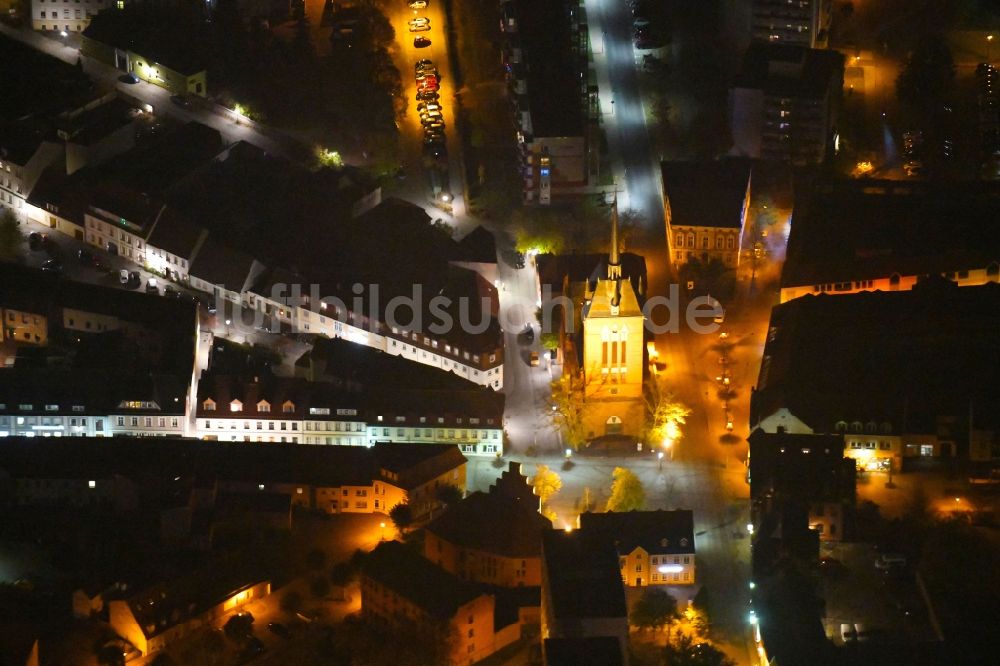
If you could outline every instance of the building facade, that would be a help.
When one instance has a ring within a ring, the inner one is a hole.
[[[80,0],[32,0],[31,9],[32,29],[39,31],[66,32],[82,32],[89,24],[91,19],[103,10],[112,7],[120,9],[124,6],[123,0]]]
[[[627,587],[640,587],[652,585],[692,585],[696,583],[695,540],[692,511],[688,510],[668,511],[642,511],[595,513],[586,512],[579,516],[579,528],[586,533],[603,536],[614,543],[618,556],[622,580]]]
[[[832,19],[832,0],[752,0],[752,30],[753,38],[760,41],[802,45],[812,48],[826,48]]]

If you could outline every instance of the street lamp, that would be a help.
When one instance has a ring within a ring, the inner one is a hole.
[[[385,521],[381,521],[380,524],[380,531],[381,529],[380,537],[380,541],[384,541],[384,532],[386,525]]]
[[[662,470],[662,460],[663,462],[664,455],[663,451],[659,451],[657,455],[658,461],[658,468],[661,472]]]
[[[668,437],[663,440],[663,448],[670,452],[670,460],[672,461],[674,459],[673,438]]]

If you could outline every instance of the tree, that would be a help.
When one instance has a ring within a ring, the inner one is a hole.
[[[411,507],[406,503],[399,503],[390,510],[389,516],[400,533],[402,533],[413,523],[413,516]]]
[[[331,591],[331,584],[329,580],[326,576],[315,576],[310,582],[310,591],[313,597],[320,599],[327,597]]]
[[[224,634],[233,641],[238,643],[243,641],[252,634],[254,619],[253,615],[247,612],[235,614],[227,620],[223,628]]]
[[[649,385],[644,397],[647,411],[647,442],[652,446],[664,445],[669,446],[675,445],[681,438],[683,433],[680,426],[684,425],[691,411],[687,406],[675,399],[674,395],[666,388],[665,381],[661,376],[657,376]]]
[[[10,209],[4,208],[0,212],[0,261],[16,261],[20,258],[24,237],[19,228],[18,220],[14,214]]]
[[[631,624],[641,629],[657,629],[662,627],[678,616],[676,599],[660,587],[647,587],[633,605],[630,620]]]
[[[456,504],[462,500],[462,491],[454,485],[449,484],[445,484],[438,487],[436,493],[436,499],[441,502],[449,506]]]
[[[280,608],[284,611],[290,614],[297,613],[303,607],[303,599],[301,593],[294,589],[290,589],[282,595],[280,602]]]
[[[555,425],[561,429],[566,445],[578,450],[585,442],[587,433],[584,421],[584,407],[582,382],[571,373],[566,373],[559,379],[554,381],[550,384],[553,409],[550,415]]]
[[[541,505],[546,505],[551,497],[558,493],[562,486],[562,482],[560,476],[546,465],[539,465],[534,476],[532,481],[535,493],[540,499]]]
[[[306,554],[306,565],[311,570],[319,570],[325,568],[326,564],[326,553],[322,550],[318,548],[314,548]]]
[[[620,512],[642,509],[645,501],[645,493],[641,481],[631,470],[621,467],[616,467],[613,471],[613,481],[611,487],[611,495],[608,501],[606,510]]]
[[[662,654],[667,665],[674,666],[735,666],[735,662],[731,660],[722,652],[708,643],[695,643],[692,636],[678,631],[664,647]]]
[[[680,268],[680,276],[683,283],[690,282],[694,283],[694,294],[701,295],[712,295],[718,298],[724,298],[731,294],[735,285],[735,272],[716,257],[710,257],[703,259],[693,256]]]
[[[938,108],[953,89],[955,76],[955,66],[950,49],[941,35],[923,37],[908,56],[896,81],[896,93],[899,100],[913,110],[920,112],[927,112]]]
[[[552,332],[543,332],[540,336],[540,343],[543,348],[547,350],[553,350],[558,349],[560,337],[558,333]]]

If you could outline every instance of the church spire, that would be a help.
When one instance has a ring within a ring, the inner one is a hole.
[[[613,202],[611,220],[611,245],[608,264],[607,276],[609,280],[619,280],[621,277],[621,270],[619,252],[617,193]]]

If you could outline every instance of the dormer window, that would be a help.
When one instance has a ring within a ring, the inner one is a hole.
[[[203,402],[203,411],[216,411],[216,402],[209,398]]]
[[[663,547],[668,547],[670,541],[666,538],[662,538],[660,541],[660,546]]]
[[[256,408],[259,413],[270,413],[271,409],[270,403],[265,400],[262,400],[257,403]]]
[[[288,413],[294,413],[295,409],[294,403],[290,401],[285,401],[282,406],[282,412],[287,414]]]
[[[843,421],[838,421],[835,426],[835,430],[838,432],[846,432],[847,430],[847,423]]]
[[[242,402],[238,400],[233,400],[230,404],[230,411],[235,413],[236,412],[242,412],[243,408]]]
[[[689,543],[688,539],[686,538],[681,538],[680,541],[680,546],[683,547],[687,547]]]

